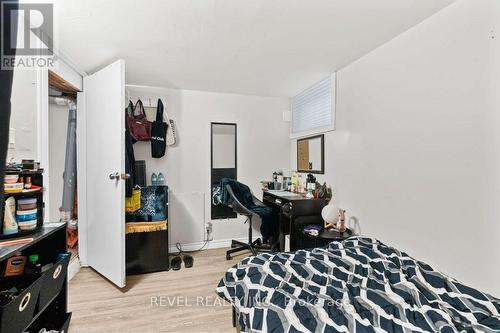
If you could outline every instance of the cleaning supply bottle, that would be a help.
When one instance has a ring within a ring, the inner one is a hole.
[[[25,272],[26,275],[41,275],[42,271],[42,267],[40,262],[39,261],[39,255],[35,254],[28,256],[28,262],[26,263]]]
[[[13,197],[9,197],[5,202],[5,208],[3,226],[3,234],[7,235],[12,234],[14,234],[18,232],[18,225],[15,217],[16,203],[15,199]]]

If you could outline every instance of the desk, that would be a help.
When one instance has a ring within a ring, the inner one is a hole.
[[[280,251],[284,251],[285,235],[290,235],[290,250],[293,251],[300,248],[298,240],[301,235],[300,227],[309,224],[323,224],[323,220],[321,216],[321,212],[324,206],[328,204],[329,199],[322,199],[306,198],[305,195],[284,191],[276,191],[270,190],[263,192],[263,200],[264,204],[273,209],[275,213],[280,215],[280,230],[279,235]]]

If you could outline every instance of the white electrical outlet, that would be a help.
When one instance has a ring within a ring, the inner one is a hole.
[[[212,229],[212,222],[210,221],[205,223],[206,236],[208,241],[209,241],[213,240]]]

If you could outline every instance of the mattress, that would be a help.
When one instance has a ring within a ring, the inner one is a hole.
[[[341,242],[332,242],[326,247],[288,253],[262,254],[246,258],[226,272],[216,289],[219,296],[232,303],[236,310],[241,331],[246,332],[460,332],[500,332],[500,300],[466,285],[444,274],[398,250],[374,239],[355,236]]]

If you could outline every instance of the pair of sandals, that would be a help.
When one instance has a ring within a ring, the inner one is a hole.
[[[171,261],[171,268],[175,271],[180,270],[182,265],[182,262],[184,262],[184,264],[185,268],[189,268],[193,267],[194,260],[192,256],[188,255],[184,255],[181,260],[181,258],[180,255],[176,255]]]

